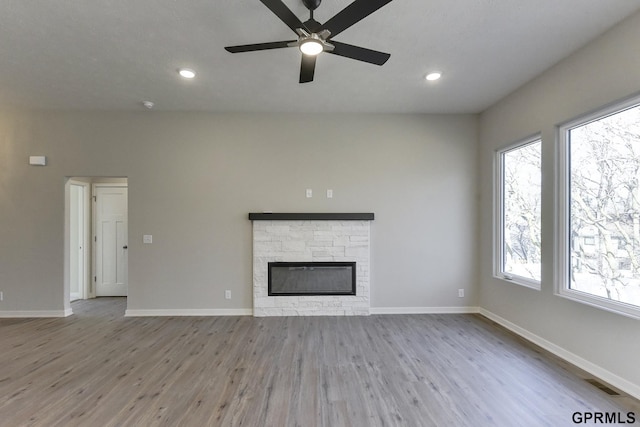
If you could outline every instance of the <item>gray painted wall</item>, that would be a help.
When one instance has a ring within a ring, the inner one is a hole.
[[[246,215],[251,211],[375,212],[376,218],[372,225],[372,307],[444,307],[476,305],[477,167],[477,116],[374,115],[294,115],[247,114],[59,112],[3,112],[0,116],[0,285],[5,297],[0,310],[62,310],[65,304],[63,290],[64,254],[64,177],[115,176],[129,177],[129,309],[249,309],[252,305],[251,224]],[[28,166],[28,155],[47,155],[47,167]],[[153,245],[142,245],[142,234],[153,234]],[[466,298],[457,298],[457,288],[467,289]],[[224,300],[224,289],[231,289],[233,300]],[[314,189],[314,198],[305,198],[305,188]],[[334,199],[326,199],[325,190],[334,189]]]
[[[482,114],[480,124],[480,262],[480,306],[550,342],[633,383],[640,389],[640,370],[637,363],[640,352],[640,329],[638,321],[561,298],[553,294],[554,231],[554,182],[556,125],[617,100],[640,91],[640,58],[635,49],[640,43],[640,14],[636,14]],[[543,222],[542,249],[543,266],[542,291],[536,291],[501,280],[492,278],[492,164],[495,149],[537,132],[542,132],[543,156]]]

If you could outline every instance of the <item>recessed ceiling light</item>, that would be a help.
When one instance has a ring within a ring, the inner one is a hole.
[[[194,78],[196,74],[194,70],[184,68],[178,70],[179,74],[184,78],[188,79],[192,79]]]
[[[442,74],[439,72],[432,72],[428,74],[427,74],[425,78],[429,81],[435,81],[441,78]]]
[[[146,108],[148,109],[152,109],[154,106],[155,105],[154,102],[150,101],[142,101],[142,105]]]

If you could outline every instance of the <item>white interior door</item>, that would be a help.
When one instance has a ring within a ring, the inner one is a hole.
[[[85,298],[84,292],[85,288],[85,215],[84,202],[85,198],[84,193],[85,189],[84,185],[70,184],[69,188],[70,204],[69,212],[70,216],[69,257],[70,300],[72,301]]]
[[[96,296],[126,296],[128,283],[127,253],[128,241],[127,210],[127,188],[122,186],[115,187],[101,186],[96,186],[94,191],[95,215],[95,268]]]

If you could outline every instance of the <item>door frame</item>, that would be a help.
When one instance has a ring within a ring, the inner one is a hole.
[[[97,249],[95,244],[97,237],[97,229],[96,188],[128,188],[128,179],[127,182],[117,183],[119,182],[113,183],[108,182],[100,183],[91,183],[91,197],[90,201],[91,205],[91,241],[92,245],[91,256],[91,276],[90,281],[92,284],[91,288],[92,290],[92,298],[96,298],[97,257]],[[128,258],[127,256],[127,291],[128,289]],[[129,214],[128,210],[128,200],[127,203],[127,223]],[[127,228],[127,242],[128,240],[128,226]]]
[[[128,187],[128,176],[116,177],[86,176],[80,175],[68,175],[64,177],[63,185],[64,191],[64,220],[63,231],[64,235],[63,254],[63,300],[64,316],[69,316],[73,314],[70,301],[70,212],[71,208],[70,187],[71,184],[82,185],[85,189],[84,194],[85,204],[84,218],[85,226],[85,249],[90,248],[84,252],[86,261],[85,268],[85,284],[84,295],[85,299],[95,298],[95,287],[93,278],[95,273],[95,248],[92,241],[94,237],[94,222],[95,213],[93,208],[94,190],[95,186],[114,187]],[[110,182],[117,179],[119,182]]]

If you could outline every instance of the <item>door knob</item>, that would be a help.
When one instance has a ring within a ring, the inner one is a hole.
[[[124,248],[122,249],[128,249],[128,246],[126,245],[122,247]]]

